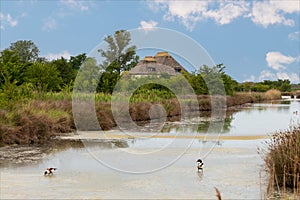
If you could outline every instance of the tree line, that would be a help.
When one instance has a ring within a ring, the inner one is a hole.
[[[99,48],[98,52],[104,59],[103,63],[97,64],[96,58],[87,57],[86,52],[76,56],[72,56],[68,59],[62,57],[54,60],[49,60],[39,55],[40,52],[37,46],[30,40],[20,40],[13,43],[7,48],[0,52],[0,96],[2,100],[9,101],[20,98],[24,96],[29,96],[33,92],[40,93],[52,91],[53,92],[72,91],[76,76],[81,87],[89,87],[96,88],[96,92],[108,93],[112,93],[116,84],[124,74],[135,66],[139,61],[139,57],[136,53],[136,46],[131,44],[130,33],[124,30],[119,30],[104,39],[108,47],[104,50]],[[289,80],[265,81],[256,83],[252,82],[239,83],[227,74],[225,72],[225,66],[221,64],[214,66],[203,66],[197,71],[189,73],[181,72],[197,94],[221,94],[225,92],[228,96],[238,92],[247,92],[251,91],[264,92],[270,89],[277,89],[283,92],[291,91],[291,84]],[[84,72],[90,73],[77,78],[78,70],[89,69]],[[146,89],[166,89],[151,83]],[[165,76],[166,80],[171,77]],[[91,79],[86,77],[94,77]]]

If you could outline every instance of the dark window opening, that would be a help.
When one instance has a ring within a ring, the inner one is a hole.
[[[149,67],[148,70],[152,72],[156,71],[157,70],[153,67]]]
[[[181,72],[181,68],[175,68],[175,72],[178,73],[180,73]]]

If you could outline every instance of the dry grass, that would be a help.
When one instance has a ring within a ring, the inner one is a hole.
[[[263,98],[267,100],[280,99],[281,97],[281,93],[280,91],[275,89],[270,89],[272,90],[269,90],[265,93],[263,94]]]
[[[22,108],[17,106],[11,113],[2,109],[0,119],[1,122],[0,127],[0,145],[9,144],[35,144],[44,143],[52,137],[60,133],[64,133],[71,132],[74,127],[70,106],[70,102],[37,101],[33,101]]]
[[[15,105],[13,110],[0,109],[0,145],[9,144],[23,144],[42,143],[48,140],[52,137],[59,134],[73,131],[75,127],[72,110],[72,102],[68,99],[63,98],[58,100],[54,99],[50,100],[32,100],[26,104],[20,103]],[[188,96],[184,97],[184,102],[181,106],[178,100],[165,95],[166,98],[159,98],[158,101],[151,102],[143,101],[131,102],[128,110],[133,121],[138,122],[150,121],[149,112],[153,104],[159,104],[167,111],[163,113],[159,110],[152,110],[152,117],[158,118],[167,116],[168,121],[176,121],[180,119],[182,109],[188,112],[192,112],[196,109],[192,101]],[[99,123],[102,130],[109,130],[116,126],[116,123],[111,109],[111,105],[103,94],[100,101],[96,101],[95,105],[97,120],[91,120],[90,112],[85,109],[90,109],[90,105],[81,105],[79,114],[77,111],[75,117],[81,121],[80,125],[76,127],[80,130],[99,130]],[[273,90],[268,92],[264,95],[263,93],[239,93],[233,96],[226,96],[226,105],[224,105],[224,97],[220,96],[214,96],[215,100],[214,102],[219,108],[223,108],[240,105],[248,103],[258,102],[269,99],[278,98],[278,92]],[[197,96],[199,109],[203,115],[203,111],[211,111],[211,96],[205,95]],[[119,116],[122,117],[122,101],[120,105]],[[122,119],[127,120],[127,116]]]
[[[100,125],[103,131],[104,130],[109,130],[116,126],[116,121],[115,123],[114,118],[112,114],[111,107],[110,103],[98,103],[96,106],[96,114]]]
[[[281,192],[282,190],[284,194],[287,190],[293,191],[294,197],[299,197],[300,183],[300,147],[300,127],[297,127],[290,130],[276,133],[272,138],[271,141],[267,142],[268,146],[268,150],[267,154],[265,158],[266,167],[269,175],[268,187],[267,192],[270,194],[274,194],[274,191]]]

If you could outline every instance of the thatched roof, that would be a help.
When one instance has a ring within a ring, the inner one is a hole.
[[[156,61],[154,57],[150,56],[147,56],[143,58],[141,62],[145,63],[148,62],[152,62],[156,63]]]
[[[158,52],[154,57],[157,63],[158,63],[169,66],[175,69],[176,72],[178,72],[182,70],[187,71],[167,52]]]
[[[167,52],[157,52],[155,56],[156,57],[166,57],[164,56],[169,57],[172,56]]]
[[[129,73],[131,75],[157,75],[165,73],[173,76],[183,70],[186,71],[168,52],[158,52],[154,57],[150,56],[147,56],[140,61],[137,65],[137,66],[132,69]]]
[[[176,73],[174,69],[172,67],[161,64],[154,62],[146,62],[142,60],[140,63],[139,63],[131,70],[129,72],[130,75],[160,75],[165,73],[171,75],[176,75]]]

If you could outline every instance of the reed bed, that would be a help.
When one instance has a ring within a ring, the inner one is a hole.
[[[74,128],[73,119],[72,119],[70,102],[66,101],[37,101],[35,100],[30,102],[24,106],[15,108],[14,112],[10,112],[3,110],[1,111],[0,120],[0,145],[9,144],[41,144],[60,133],[66,133],[71,132]]]
[[[0,108],[0,145],[11,144],[21,144],[42,143],[48,140],[52,137],[60,134],[70,132],[75,130],[72,108],[72,98],[84,102],[94,99],[97,121],[91,121],[89,116],[86,116],[86,110],[82,109],[83,112],[81,116],[86,122],[84,127],[76,127],[83,130],[99,130],[99,123],[102,130],[109,130],[116,126],[111,106],[111,100],[118,101],[120,105],[129,99],[121,96],[114,100],[112,95],[101,93],[73,94],[69,92],[63,92],[59,93],[51,93],[35,94],[33,99],[29,99],[26,101],[20,101],[14,104],[11,109]],[[214,106],[221,109],[225,109],[229,107],[267,100],[278,98],[278,92],[260,93],[238,93],[233,96],[217,96],[201,95],[196,98],[192,98],[188,95],[179,96],[180,100],[174,97],[173,93],[157,90],[152,90],[147,92],[141,91],[132,95],[129,100],[129,112],[132,120],[137,122],[150,120],[149,111],[153,105],[160,105],[165,109],[165,114],[158,109],[157,112],[152,112],[153,118],[166,117],[170,121],[179,120],[183,110],[192,112],[196,110],[209,112],[211,109],[211,98],[214,98]],[[128,119],[127,115],[124,119]],[[120,114],[122,118],[122,112]]]
[[[299,198],[300,190],[300,126],[297,127],[292,127],[290,130],[277,132],[277,133],[273,135],[271,140],[266,142],[268,146],[267,152],[265,158],[266,169],[269,175],[267,193],[271,196],[277,193],[282,199],[287,193],[288,190],[291,196],[296,199]]]

